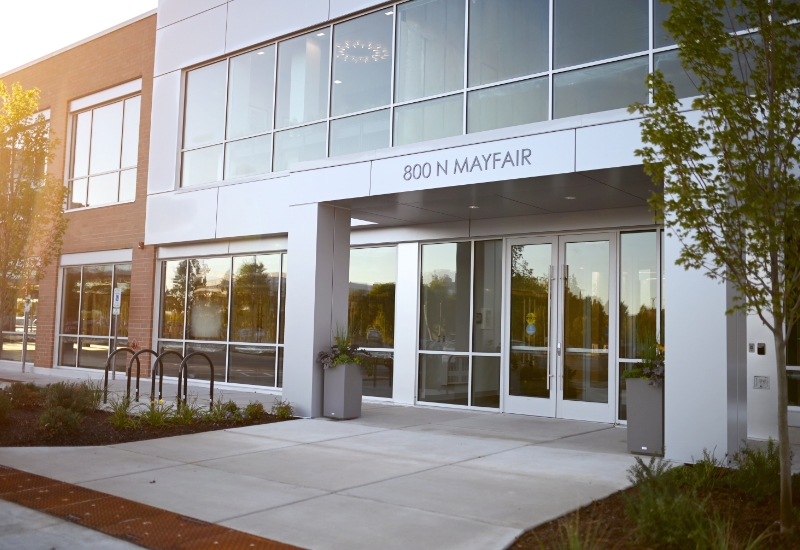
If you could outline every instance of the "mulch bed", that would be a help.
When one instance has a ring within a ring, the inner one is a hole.
[[[644,550],[652,547],[634,543],[636,524],[627,518],[625,512],[626,505],[622,495],[637,490],[631,488],[594,502],[574,512],[530,530],[520,536],[509,548],[513,550],[540,550],[544,548],[565,548],[565,529],[567,525],[580,525],[580,530],[596,529],[602,544],[597,549],[621,549]],[[699,492],[699,498],[708,498],[709,509],[732,521],[734,534],[742,541],[768,531],[767,536],[760,548],[772,548],[780,550],[800,549],[800,537],[787,538],[780,535],[776,521],[779,515],[777,498],[766,501],[756,501],[735,490],[725,488]],[[800,506],[800,491],[795,488],[793,498],[795,507]],[[669,522],[670,518],[664,518],[664,522]]]
[[[0,426],[0,447],[61,446],[99,446],[205,432],[261,424],[266,424],[284,421],[275,417],[267,415],[258,420],[238,423],[216,423],[203,421],[185,425],[175,425],[159,428],[144,425],[135,429],[118,430],[108,422],[109,412],[97,411],[83,416],[81,433],[74,434],[49,436],[39,429],[38,424],[43,409],[39,407],[33,409],[13,409],[9,416],[8,422]]]

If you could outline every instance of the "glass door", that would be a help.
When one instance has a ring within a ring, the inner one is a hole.
[[[614,282],[616,278],[614,263],[616,242],[613,234],[595,234],[591,235],[565,236],[559,237],[559,315],[556,357],[558,368],[557,417],[613,423],[616,384],[610,382],[616,379],[610,372],[615,364],[616,320],[613,306],[616,302]]]
[[[506,354],[504,412],[606,422],[614,422],[616,346],[615,279],[616,240],[613,233],[534,238],[507,239],[507,283]]]
[[[505,412],[546,416],[556,416],[556,387],[553,333],[556,294],[555,289],[558,246],[557,238],[522,238],[508,240],[506,256],[510,262],[507,276],[510,280],[506,287],[510,289],[508,296],[507,349],[506,391],[504,406]]]

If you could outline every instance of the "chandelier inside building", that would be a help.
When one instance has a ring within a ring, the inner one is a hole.
[[[336,57],[346,62],[361,63],[376,62],[389,58],[389,52],[387,48],[377,43],[357,41],[347,41],[336,45]]]

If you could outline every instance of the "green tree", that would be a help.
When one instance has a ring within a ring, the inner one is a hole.
[[[47,163],[52,161],[52,149],[56,142],[50,137],[49,126],[42,115],[37,115],[39,95],[38,89],[24,90],[18,82],[9,88],[0,80],[0,313],[3,319],[14,318],[17,300],[36,288],[44,273],[44,269],[58,257],[67,223],[63,216],[63,207],[66,196],[66,187],[58,180],[46,172]]]
[[[653,103],[630,107],[647,116],[641,124],[644,147],[636,152],[643,158],[646,171],[658,182],[664,181],[664,194],[650,201],[669,231],[682,243],[677,265],[702,270],[710,278],[730,283],[737,296],[732,311],[755,312],[773,334],[776,356],[781,477],[780,520],[782,531],[792,527],[790,460],[787,409],[786,349],[787,335],[796,323],[800,306],[800,182],[798,178],[800,119],[800,73],[797,68],[800,55],[800,4],[787,0],[663,0],[673,7],[664,27],[677,40],[681,63],[700,93],[692,102],[692,112],[684,111],[672,86],[659,71],[647,78],[653,94]]]

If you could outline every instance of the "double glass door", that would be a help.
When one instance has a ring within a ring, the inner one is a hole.
[[[508,309],[504,407],[506,412],[606,422],[614,422],[616,391],[615,379],[616,349],[615,288],[616,240],[613,234],[600,233],[552,237],[508,239],[507,243]]]

